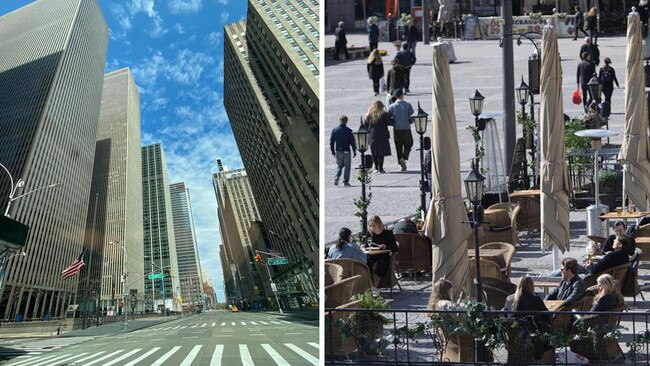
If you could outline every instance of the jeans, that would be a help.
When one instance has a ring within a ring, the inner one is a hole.
[[[351,168],[351,153],[348,151],[336,151],[337,171],[335,176],[338,178],[340,177],[343,171],[343,183],[348,185],[349,181]]]
[[[416,43],[418,42],[407,42],[408,48],[409,51],[412,52],[414,57],[416,57]]]
[[[592,101],[591,95],[589,92],[589,87],[585,84],[581,84],[581,88],[583,104],[585,111],[588,111],[589,105]]]
[[[394,141],[396,149],[398,162],[402,158],[408,160],[411,149],[413,145],[413,138],[410,130],[394,130]]]

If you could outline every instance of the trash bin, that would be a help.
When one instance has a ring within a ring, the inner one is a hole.
[[[601,204],[597,205],[589,205],[586,209],[587,219],[587,236],[594,236],[607,237],[607,225],[606,220],[601,220],[599,215],[609,212],[609,207]]]

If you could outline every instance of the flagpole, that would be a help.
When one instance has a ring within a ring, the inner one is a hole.
[[[91,235],[91,241],[89,251],[89,255],[87,271],[86,276],[86,282],[84,298],[84,315],[82,329],[87,329],[86,325],[88,316],[88,298],[90,278],[90,274],[92,266],[92,263],[95,231],[96,219],[98,200],[98,193],[96,193],[94,209],[92,230]]]

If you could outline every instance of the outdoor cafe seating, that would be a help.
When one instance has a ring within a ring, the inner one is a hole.
[[[398,233],[394,235],[396,240],[399,244],[399,255],[396,259],[396,271],[401,274],[408,273],[413,273],[416,277],[418,273],[431,271],[432,263],[432,250],[431,245],[424,236],[419,234],[407,233]]]
[[[610,364],[610,362],[622,355],[622,351],[616,339],[605,339],[606,327],[603,325],[615,326],[619,324],[620,316],[616,314],[596,314],[592,315],[587,315],[575,321],[572,325],[571,330],[571,334],[578,333],[578,325],[581,321],[584,327],[596,330],[595,345],[591,340],[581,339],[573,339],[570,344],[570,350],[585,357],[592,363],[599,363]],[[625,306],[620,307],[612,310],[612,312],[621,312],[625,310]]]
[[[354,314],[353,312],[336,311],[332,313],[326,311],[325,318],[325,343],[327,348],[326,353],[329,355],[346,355],[358,349],[354,337],[344,337],[341,333],[340,328],[336,326],[337,322],[348,318]],[[362,302],[362,300],[357,300],[336,307],[336,309],[358,308]]]
[[[343,267],[340,265],[335,263],[325,262],[325,285],[328,286],[340,281],[343,279]]]
[[[401,293],[402,289],[396,276],[396,261],[398,257],[399,252],[395,252],[391,253],[390,260],[390,270],[386,272],[384,276],[380,277],[374,274],[373,275],[373,282],[376,288],[386,288],[390,289],[391,294],[394,286],[398,286]]]
[[[371,272],[366,263],[354,259],[343,258],[339,259],[326,259],[324,263],[331,263],[339,265],[343,268],[343,273],[342,278],[347,278],[359,275],[362,276],[357,280],[352,292],[352,295],[365,293],[366,290],[373,288]]]
[[[356,285],[357,281],[361,280],[362,276],[360,274],[355,276],[349,277],[341,280],[337,282],[325,287],[325,307],[336,307],[348,302],[351,298]]]
[[[517,203],[507,202],[490,205],[484,212],[483,224],[479,226],[478,231],[479,245],[495,242],[503,242],[515,245],[518,241],[517,220],[520,211],[520,207]],[[474,244],[473,233],[468,243],[469,248],[473,248]]]
[[[508,243],[500,242],[492,242],[480,246],[481,251],[489,249],[498,249],[505,250],[504,256],[499,256],[495,261],[501,266],[501,270],[504,275],[505,273],[505,279],[509,280],[511,273],[511,263],[514,256],[516,250],[514,245]]]

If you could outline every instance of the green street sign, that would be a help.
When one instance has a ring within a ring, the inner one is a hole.
[[[163,273],[156,273],[154,274],[150,274],[148,275],[148,279],[160,279],[164,277]]]
[[[267,261],[268,265],[285,265],[289,263],[287,258],[269,258]]]

